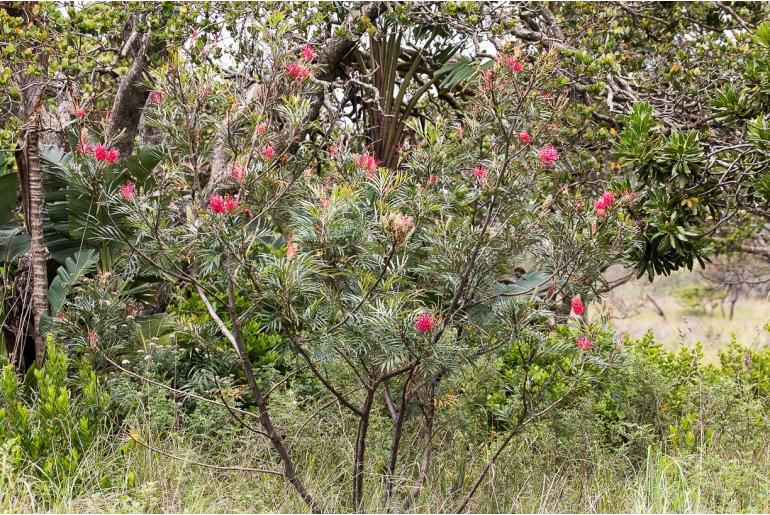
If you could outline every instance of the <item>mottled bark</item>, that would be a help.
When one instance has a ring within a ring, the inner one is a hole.
[[[67,150],[69,146],[69,137],[68,132],[72,125],[72,119],[71,112],[74,107],[66,88],[62,88],[57,96],[56,103],[56,110],[52,112],[44,107],[41,112],[41,121],[42,129],[39,142],[41,148],[56,147]]]
[[[134,56],[134,61],[126,74],[121,81],[111,109],[108,130],[108,138],[115,140],[114,144],[120,151],[122,155],[128,155],[132,152],[134,140],[138,133],[141,116],[150,91],[143,81],[149,67],[149,56],[151,35],[148,33],[143,35]]]
[[[340,65],[352,52],[358,42],[336,35],[325,42],[319,54],[317,62],[321,65],[322,70],[317,77],[320,81],[330,82],[336,79],[340,74]],[[373,22],[388,8],[387,2],[370,2],[362,6],[360,11],[353,11],[344,23],[345,27],[351,27],[364,17]],[[321,90],[311,97],[311,108],[309,117],[312,121],[318,118],[326,91]]]

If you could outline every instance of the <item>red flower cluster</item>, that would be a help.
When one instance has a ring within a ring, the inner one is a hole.
[[[506,65],[508,69],[516,73],[521,72],[524,68],[524,63],[514,58],[515,57],[508,56],[505,61],[505,65]]]
[[[135,184],[130,181],[119,187],[119,191],[125,200],[129,201],[133,199],[135,195],[136,191]]]
[[[533,139],[531,135],[526,131],[522,131],[518,134],[518,138],[521,143],[526,144],[530,143]]]
[[[267,125],[261,122],[256,125],[255,130],[256,134],[260,136],[262,136],[266,134],[267,130]]]
[[[480,185],[484,185],[486,183],[488,171],[484,165],[478,165],[471,170],[472,174],[477,178]]]
[[[97,161],[106,161],[110,164],[116,163],[120,158],[120,150],[114,147],[108,148],[104,143],[98,143],[93,149],[94,156]]]
[[[300,82],[306,80],[312,75],[312,71],[304,65],[297,63],[289,63],[285,69],[287,74],[295,80]]]
[[[571,300],[571,304],[572,312],[579,316],[584,313],[584,305],[580,296],[574,296]]]
[[[606,215],[607,210],[611,207],[614,201],[614,193],[610,191],[605,191],[602,195],[600,199],[596,201],[594,205],[597,215],[602,217]]]
[[[500,54],[498,57],[498,63],[504,66],[514,73],[518,73],[524,70],[524,63],[513,56],[504,54]]]
[[[434,326],[434,320],[431,314],[422,314],[417,317],[415,324],[415,329],[419,334],[424,334],[432,330]]]
[[[373,156],[365,154],[358,156],[357,165],[367,171],[367,177],[371,179],[376,177],[376,172],[378,167],[381,162]]]
[[[552,145],[546,145],[540,149],[538,155],[540,162],[544,167],[549,168],[559,159],[559,154],[557,148]]]
[[[222,195],[216,194],[211,197],[209,203],[209,210],[216,214],[231,213],[240,205],[238,200],[228,196],[222,198]]]
[[[580,350],[588,350],[592,347],[593,343],[592,340],[585,336],[580,335],[577,339],[577,345]]]
[[[155,104],[161,104],[163,100],[163,96],[160,92],[156,91],[152,91],[149,95],[150,100]]]
[[[269,160],[274,158],[276,154],[276,150],[273,147],[269,146],[265,146],[262,151],[262,155],[265,159]]]
[[[230,174],[231,178],[236,179],[234,180],[240,181],[244,178],[246,173],[244,167],[239,163],[234,163],[231,169],[231,173]]]
[[[74,116],[80,119],[84,118],[87,114],[86,110],[81,107],[76,107],[78,108],[75,108],[71,111],[73,115]]]
[[[311,61],[315,58],[317,54],[312,44],[306,44],[301,50],[302,55],[305,60],[307,61]]]

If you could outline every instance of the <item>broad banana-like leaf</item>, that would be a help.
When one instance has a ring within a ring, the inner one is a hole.
[[[547,291],[555,279],[551,272],[543,271],[537,271],[533,272],[528,272],[521,276],[515,283],[507,285],[501,285],[500,291],[503,295],[508,296],[533,295]]]
[[[63,265],[58,269],[57,274],[49,287],[48,298],[51,309],[51,315],[56,316],[66,300],[67,294],[71,291],[72,287],[82,280],[86,275],[95,269],[99,257],[96,251],[92,249],[87,249],[79,252],[74,257],[68,257]]]
[[[15,228],[4,229],[0,230],[0,262],[9,262],[27,253],[30,245],[30,240],[29,236],[23,233],[21,227],[13,227]]]
[[[14,211],[17,205],[17,179],[18,175],[10,170],[10,164],[6,155],[0,152],[0,225],[7,224],[11,219]]]

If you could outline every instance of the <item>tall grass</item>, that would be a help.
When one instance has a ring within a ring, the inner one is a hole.
[[[742,512],[764,512],[770,507],[770,490],[767,473],[770,456],[765,448],[759,461],[748,462],[716,443],[702,453],[666,454],[660,448],[649,447],[646,458],[635,464],[633,458],[594,446],[567,452],[555,446],[545,424],[521,439],[502,456],[470,507],[471,512],[632,512],[649,513],[672,512],[689,513],[731,511]],[[0,510],[12,512],[305,512],[306,506],[280,478],[250,473],[222,472],[193,465],[187,460],[232,465],[253,465],[271,460],[269,449],[262,442],[232,440],[218,445],[216,449],[178,432],[161,435],[142,434],[143,438],[155,447],[176,456],[176,460],[115,437],[104,437],[91,448],[75,475],[57,484],[41,480],[33,473],[16,473],[0,458]],[[435,455],[424,491],[409,510],[413,512],[450,511],[462,497],[463,489],[476,477],[487,457],[487,446],[474,447],[445,433]],[[335,431],[314,434],[315,446],[293,450],[304,466],[306,484],[322,499],[326,511],[350,511],[348,481],[351,465],[343,457],[347,452],[334,453],[334,448],[347,446]],[[382,512],[383,482],[381,456],[383,449],[374,450],[367,464],[365,511]],[[405,493],[414,482],[417,449],[412,449],[412,459],[405,460],[397,480],[398,491]],[[393,506],[400,509],[400,499]]]

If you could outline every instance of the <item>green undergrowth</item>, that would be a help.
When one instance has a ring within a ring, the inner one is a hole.
[[[721,353],[721,366],[706,365],[698,348],[671,353],[649,337],[625,343],[623,365],[611,370],[603,384],[531,426],[504,451],[469,507],[470,512],[767,512],[770,507],[770,416],[770,357],[769,351],[753,351],[735,343]],[[104,382],[105,395],[127,395],[129,385],[134,385],[134,403],[121,422],[105,416],[88,442],[83,442],[74,461],[52,473],[49,463],[59,463],[61,447],[20,452],[19,435],[9,435],[6,387],[0,455],[0,510],[17,512],[298,512],[307,508],[281,477],[254,472],[214,469],[204,465],[280,469],[275,456],[264,439],[239,429],[222,407],[206,405],[193,408],[159,388],[120,375]],[[408,495],[416,480],[422,449],[419,425],[409,427],[397,473],[393,510],[402,511],[409,496],[411,512],[453,511],[507,430],[492,421],[502,399],[494,378],[505,371],[505,360],[489,360],[457,372],[439,394],[431,463],[423,491],[414,500]],[[290,389],[274,393],[272,404],[273,419],[289,443],[307,486],[327,511],[351,511],[346,478],[350,477],[355,420],[332,406],[319,410],[328,400]],[[384,477],[389,441],[384,409],[375,413],[370,431],[374,435],[366,464],[364,511],[383,512]],[[85,392],[82,372],[59,384],[72,406],[102,406],[98,398]],[[30,388],[21,401],[43,429],[45,400]],[[75,408],[68,408],[67,424],[59,424],[71,436],[79,432]],[[61,371],[62,362],[52,361],[40,376]],[[463,400],[455,393],[464,388]],[[51,441],[65,441],[54,434]]]

